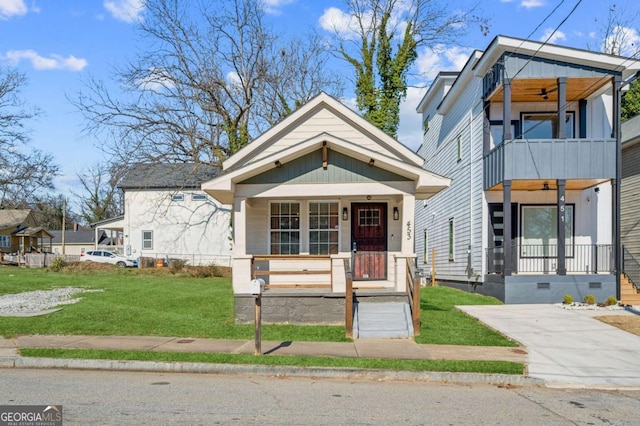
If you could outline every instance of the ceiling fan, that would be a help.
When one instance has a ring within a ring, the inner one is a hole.
[[[546,100],[550,97],[548,95],[553,92],[557,91],[557,87],[555,87],[548,90],[546,88],[542,88],[540,91],[539,96],[543,97],[541,98],[545,100]]]

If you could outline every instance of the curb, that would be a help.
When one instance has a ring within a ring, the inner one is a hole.
[[[481,384],[503,386],[545,386],[545,380],[525,376],[501,374],[436,372],[397,370],[363,369],[320,367],[271,366],[240,364],[223,364],[141,361],[103,360],[16,357],[11,358],[0,359],[0,368],[52,368],[86,370],[179,373],[270,376],[283,377],[316,378],[354,380],[427,382],[469,385]]]

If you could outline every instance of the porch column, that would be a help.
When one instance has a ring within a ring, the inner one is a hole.
[[[566,275],[566,229],[565,216],[566,204],[565,191],[566,181],[560,178],[557,182],[557,250],[557,275]]]
[[[233,221],[233,236],[234,240],[233,251],[233,256],[246,255],[246,214],[247,202],[246,198],[234,198]]]
[[[557,106],[558,114],[557,139],[567,139],[566,124],[566,110],[567,106],[566,99],[566,84],[567,80],[566,77],[560,77],[557,79],[558,91],[558,100]]]
[[[620,299],[621,286],[620,281],[623,265],[622,261],[621,238],[621,221],[620,210],[621,190],[620,186],[622,178],[622,155],[621,132],[621,92],[623,83],[621,75],[617,74],[612,78],[613,92],[612,100],[613,104],[613,127],[613,136],[616,141],[616,178],[612,181],[613,185],[612,210],[613,219],[612,228],[613,257],[614,261],[614,268],[616,280],[616,299]]]
[[[405,194],[400,207],[402,213],[401,217],[402,223],[403,234],[401,238],[401,252],[404,254],[412,254],[414,251],[414,243],[415,225],[413,222],[415,211],[415,196],[411,194]]]
[[[513,135],[511,133],[511,79],[504,78],[503,83],[503,141],[507,141],[513,139]]]
[[[512,226],[511,219],[512,215],[511,210],[511,180],[505,180],[503,183],[503,227],[504,225],[503,234],[504,265],[504,276],[510,276],[512,272],[512,242],[511,238],[512,232],[511,230]]]

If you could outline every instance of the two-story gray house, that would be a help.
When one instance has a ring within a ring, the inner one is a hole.
[[[618,156],[620,82],[640,70],[640,62],[634,59],[507,37],[497,36],[484,51],[474,51],[460,72],[443,72],[438,75],[417,108],[423,119],[424,140],[418,151],[429,170],[452,179],[451,187],[427,201],[416,203],[416,249],[420,266],[428,270],[434,265],[437,282],[464,289],[492,295],[508,303],[559,303],[566,293],[581,301],[585,294],[594,294],[599,301],[617,294],[614,255],[616,228],[616,163]]]

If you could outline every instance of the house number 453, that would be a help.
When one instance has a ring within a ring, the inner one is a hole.
[[[408,241],[409,240],[411,239],[411,221],[408,221],[406,225],[407,225],[406,236]]]

